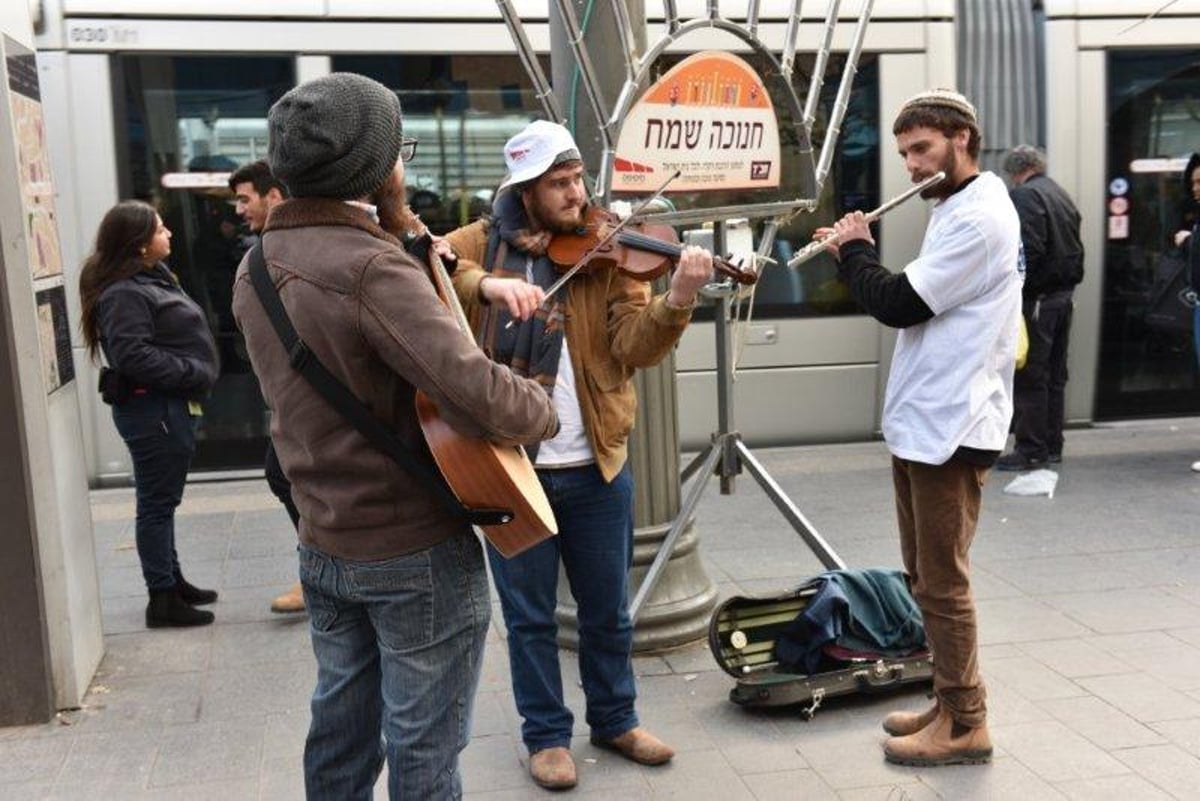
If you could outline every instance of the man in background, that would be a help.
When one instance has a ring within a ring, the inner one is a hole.
[[[1073,309],[1073,288],[1082,280],[1084,253],[1080,237],[1080,214],[1068,194],[1046,174],[1046,156],[1034,146],[1020,145],[1007,153],[1002,166],[1014,186],[1009,193],[1020,219],[1026,272],[1023,290],[1023,312],[1029,343],[1025,366],[1017,371],[1014,382],[1014,449],[997,460],[997,469],[1013,471],[1030,469],[1063,460],[1064,392],[1068,378],[1067,353]]]
[[[230,176],[228,184],[235,197],[235,210],[256,237],[263,232],[270,210],[287,198],[287,189],[273,174],[266,160],[259,160],[242,166]],[[299,527],[299,513],[292,499],[290,485],[283,472],[269,436],[264,465],[266,479],[271,490],[285,507],[294,527]],[[302,613],[306,610],[301,583],[297,581],[290,589],[273,600],[270,607],[271,611],[277,613]]]

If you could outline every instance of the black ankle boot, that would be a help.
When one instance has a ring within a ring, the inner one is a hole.
[[[188,604],[195,606],[210,604],[216,602],[219,594],[214,590],[200,589],[191,584],[183,577],[182,573],[177,571],[174,575],[177,589],[181,598]]]
[[[214,620],[214,615],[210,612],[197,609],[182,599],[178,586],[169,590],[153,590],[149,592],[150,598],[146,611],[146,624],[148,628],[197,626],[211,624]]]

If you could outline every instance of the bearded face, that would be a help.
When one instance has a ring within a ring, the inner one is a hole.
[[[581,162],[570,162],[544,173],[523,195],[526,211],[536,229],[558,233],[575,231],[583,224],[587,198],[587,192],[583,182],[583,166]]]

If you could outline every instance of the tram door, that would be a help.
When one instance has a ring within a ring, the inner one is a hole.
[[[1183,191],[1182,172],[1190,155],[1200,151],[1200,50],[1115,50],[1108,53],[1108,151],[1103,296],[1095,417],[1101,419],[1200,413],[1200,373],[1192,327],[1192,312],[1186,303],[1187,272],[1184,255],[1172,244],[1176,232],[1193,220],[1200,209]]]
[[[226,180],[229,172],[244,163],[267,156],[267,111],[275,101],[296,84],[292,57],[114,55],[114,89],[121,198],[141,198],[155,205],[173,236],[169,264],[185,289],[203,307],[218,347],[221,364],[220,376],[200,422],[194,469],[225,469],[261,465],[269,429],[265,407],[231,311],[232,282],[238,263],[254,238],[236,215]]]

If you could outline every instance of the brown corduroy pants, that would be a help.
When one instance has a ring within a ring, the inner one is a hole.
[[[969,549],[975,534],[981,502],[981,491],[989,469],[975,466],[954,459],[937,466],[892,457],[892,462],[903,564],[912,581],[912,592],[921,610],[934,662],[934,690],[938,701],[957,722],[972,728],[983,725],[986,719],[986,692],[979,672],[975,605],[970,585]]]

